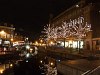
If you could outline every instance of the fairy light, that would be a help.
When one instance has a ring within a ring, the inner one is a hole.
[[[49,40],[51,37],[51,27],[49,23],[48,25],[44,27],[44,29],[43,33],[45,33],[47,38],[45,39]]]
[[[64,21],[64,23],[63,21],[61,27],[56,26],[58,27],[51,26],[53,27],[51,27],[49,23],[45,28],[44,26],[44,33],[45,33],[47,38],[45,39],[49,40],[52,39],[56,40],[58,38],[74,37],[78,37],[76,38],[81,39],[85,37],[86,37],[87,32],[91,31],[91,24],[88,24],[88,23],[84,21],[84,17],[78,17],[77,19],[71,20],[71,18],[69,22]]]
[[[47,38],[46,39],[48,40],[52,39],[56,40],[57,39],[57,35],[58,27],[53,28],[55,27],[52,26],[51,28],[50,24],[45,27],[44,28],[44,32],[42,33],[45,33]]]
[[[69,31],[70,33],[69,28],[69,27],[68,23],[64,22],[63,23],[61,27],[61,34],[60,34],[62,38],[65,38],[69,36]]]
[[[56,40],[58,36],[57,35],[58,27],[56,27],[52,29],[52,37],[56,42]]]
[[[86,33],[90,31],[91,29],[91,25],[86,22],[84,22],[84,17],[79,17],[79,18],[74,20],[73,25],[73,27],[75,31],[75,36],[78,36],[76,37],[80,39],[83,38],[86,34]]]

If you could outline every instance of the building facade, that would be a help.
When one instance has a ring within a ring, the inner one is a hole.
[[[86,39],[83,39],[81,44],[82,48],[86,49],[87,50],[100,50],[100,29],[99,31],[100,27],[100,20],[99,22],[100,18],[100,2],[98,2],[94,1],[94,2],[91,0],[81,0],[81,1],[77,3],[68,9],[57,16],[51,20],[50,19],[50,24],[56,26],[60,26],[62,25],[62,21],[64,21],[69,22],[71,18],[71,20],[73,20],[78,18],[79,17],[84,17],[84,21],[90,24],[91,24],[91,31],[90,31],[85,35],[88,35],[84,38]],[[70,43],[70,45],[72,45],[73,48],[75,46],[79,47],[77,45],[78,42],[74,42],[78,40],[76,39],[72,40],[74,41],[70,41],[68,43]],[[76,44],[73,44],[73,42],[76,43]],[[69,38],[69,40],[71,40],[71,38]],[[68,39],[66,39],[66,41],[68,41]],[[67,47],[71,47],[71,46],[67,45],[69,46]]]
[[[13,37],[15,28],[11,27],[4,26],[0,26],[0,45],[10,45],[12,40],[13,40]]]

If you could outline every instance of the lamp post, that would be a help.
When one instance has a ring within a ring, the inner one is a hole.
[[[42,38],[40,41],[42,47],[43,42]]]

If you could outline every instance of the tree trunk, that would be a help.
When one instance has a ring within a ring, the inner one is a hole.
[[[64,39],[64,49],[65,47],[65,37]]]

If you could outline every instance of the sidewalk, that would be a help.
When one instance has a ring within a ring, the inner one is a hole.
[[[82,50],[79,52],[78,50],[65,48],[61,47],[49,47],[45,48],[39,48],[39,51],[43,52],[47,54],[57,56],[55,55],[60,56],[65,58],[76,59],[81,59],[85,58],[95,57],[97,60],[97,58],[100,59],[100,51],[94,51],[86,50]],[[95,58],[93,58],[93,59],[94,59]]]
[[[57,62],[57,68],[60,73],[64,75],[81,75],[86,72],[88,71],[92,71],[93,70],[99,66],[100,66],[100,60],[96,60],[92,61],[84,59],[80,59],[76,60],[69,60],[65,61]],[[97,75],[99,75],[100,73],[100,69],[96,72],[93,72]]]

